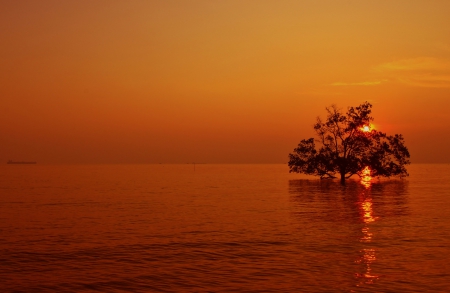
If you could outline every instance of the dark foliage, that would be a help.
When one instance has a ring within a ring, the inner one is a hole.
[[[403,177],[408,175],[405,165],[409,164],[410,155],[405,145],[402,135],[389,136],[376,130],[363,131],[363,126],[368,126],[374,117],[370,117],[372,105],[366,102],[357,107],[350,107],[345,115],[335,105],[327,108],[327,118],[324,122],[318,117],[314,127],[318,139],[311,138],[302,140],[289,156],[289,164],[290,172],[294,172],[320,176],[320,178],[333,178],[340,177],[342,183],[355,174],[361,176],[362,170],[366,167],[370,167],[372,176],[382,176],[386,177],[397,176]]]

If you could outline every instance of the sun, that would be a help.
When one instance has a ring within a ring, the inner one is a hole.
[[[371,127],[368,125],[364,125],[361,129],[361,131],[366,132],[370,132],[371,131]]]

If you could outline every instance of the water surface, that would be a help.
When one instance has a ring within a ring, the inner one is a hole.
[[[288,173],[287,165],[162,165],[0,166],[0,288],[2,292],[322,292],[447,292],[450,284],[450,165],[412,165],[409,169],[411,176],[405,180],[373,180],[367,185],[352,180],[343,188],[339,183]]]

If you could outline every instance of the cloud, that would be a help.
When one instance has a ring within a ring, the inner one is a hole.
[[[396,81],[403,84],[410,86],[444,88],[450,87],[450,62],[446,60],[432,57],[420,57],[416,58],[396,60],[396,61],[381,64],[373,68],[373,72],[380,74],[392,81]]]
[[[450,88],[450,60],[431,57],[416,57],[418,58],[401,59],[383,63],[373,67],[371,70],[370,79],[366,81],[354,82],[334,82],[328,85],[331,86],[340,87],[361,86],[375,86],[383,84],[389,81],[390,84],[400,84],[408,86],[417,87],[444,88]]]
[[[350,83],[342,82],[336,82],[329,85],[333,86],[371,86],[378,85],[382,83],[382,81],[365,81],[363,82],[354,82]]]
[[[383,72],[386,71],[422,71],[439,70],[448,69],[449,65],[448,62],[435,58],[431,57],[418,57],[420,58],[404,59],[395,61],[381,64],[375,67],[374,70]]]
[[[439,75],[435,76],[429,75],[415,75],[417,76],[405,77],[399,77],[398,80],[403,83],[412,86],[424,87],[445,88],[450,88],[450,75]]]
[[[298,92],[295,94],[302,96],[336,96],[345,95],[345,94],[341,92],[319,91],[321,90],[310,90],[312,91]]]

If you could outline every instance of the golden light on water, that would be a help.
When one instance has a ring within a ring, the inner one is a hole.
[[[373,215],[372,201],[371,197],[365,197],[360,206],[362,212],[363,218],[364,223],[370,223],[376,220],[376,219]],[[372,178],[371,175],[371,171],[369,167],[365,167],[361,173],[361,184],[362,184],[367,188],[371,186],[371,182]]]
[[[366,198],[363,203],[362,201],[361,207],[363,214],[363,219],[364,223],[370,223],[375,221],[376,219],[373,215],[373,213],[372,202],[370,198]]]
[[[356,274],[358,278],[362,278],[366,281],[363,282],[367,284],[372,284],[375,280],[379,278],[379,276],[374,274],[370,271],[372,271],[371,265],[376,259],[375,250],[373,249],[364,249],[361,251],[363,255],[362,256],[357,262],[358,263],[362,263],[366,265],[366,270],[364,273],[360,273]]]
[[[365,177],[370,177],[371,173],[371,171],[369,167],[367,165],[362,171],[362,175]]]
[[[361,172],[361,184],[365,186],[367,188],[371,186],[371,182],[372,178],[371,175],[371,171],[369,167],[367,165]]]
[[[373,234],[373,233],[370,232],[369,227],[368,228],[367,226],[362,229],[363,236],[360,238],[360,242],[371,242]]]
[[[377,220],[379,218],[374,216],[372,198],[365,191],[361,195],[359,203],[360,214],[361,218],[364,223],[364,226],[361,231],[363,236],[360,238],[360,242],[368,244],[372,242],[373,238],[373,234],[370,230],[369,225]],[[364,266],[364,272],[356,273],[357,278],[361,279],[360,283],[371,284],[380,277],[372,272],[372,263],[376,261],[376,250],[373,248],[365,248],[360,250],[361,256],[355,262]],[[362,173],[364,175],[361,182],[366,182],[370,185],[370,169],[367,166]],[[365,177],[369,177],[368,181],[363,180]]]

